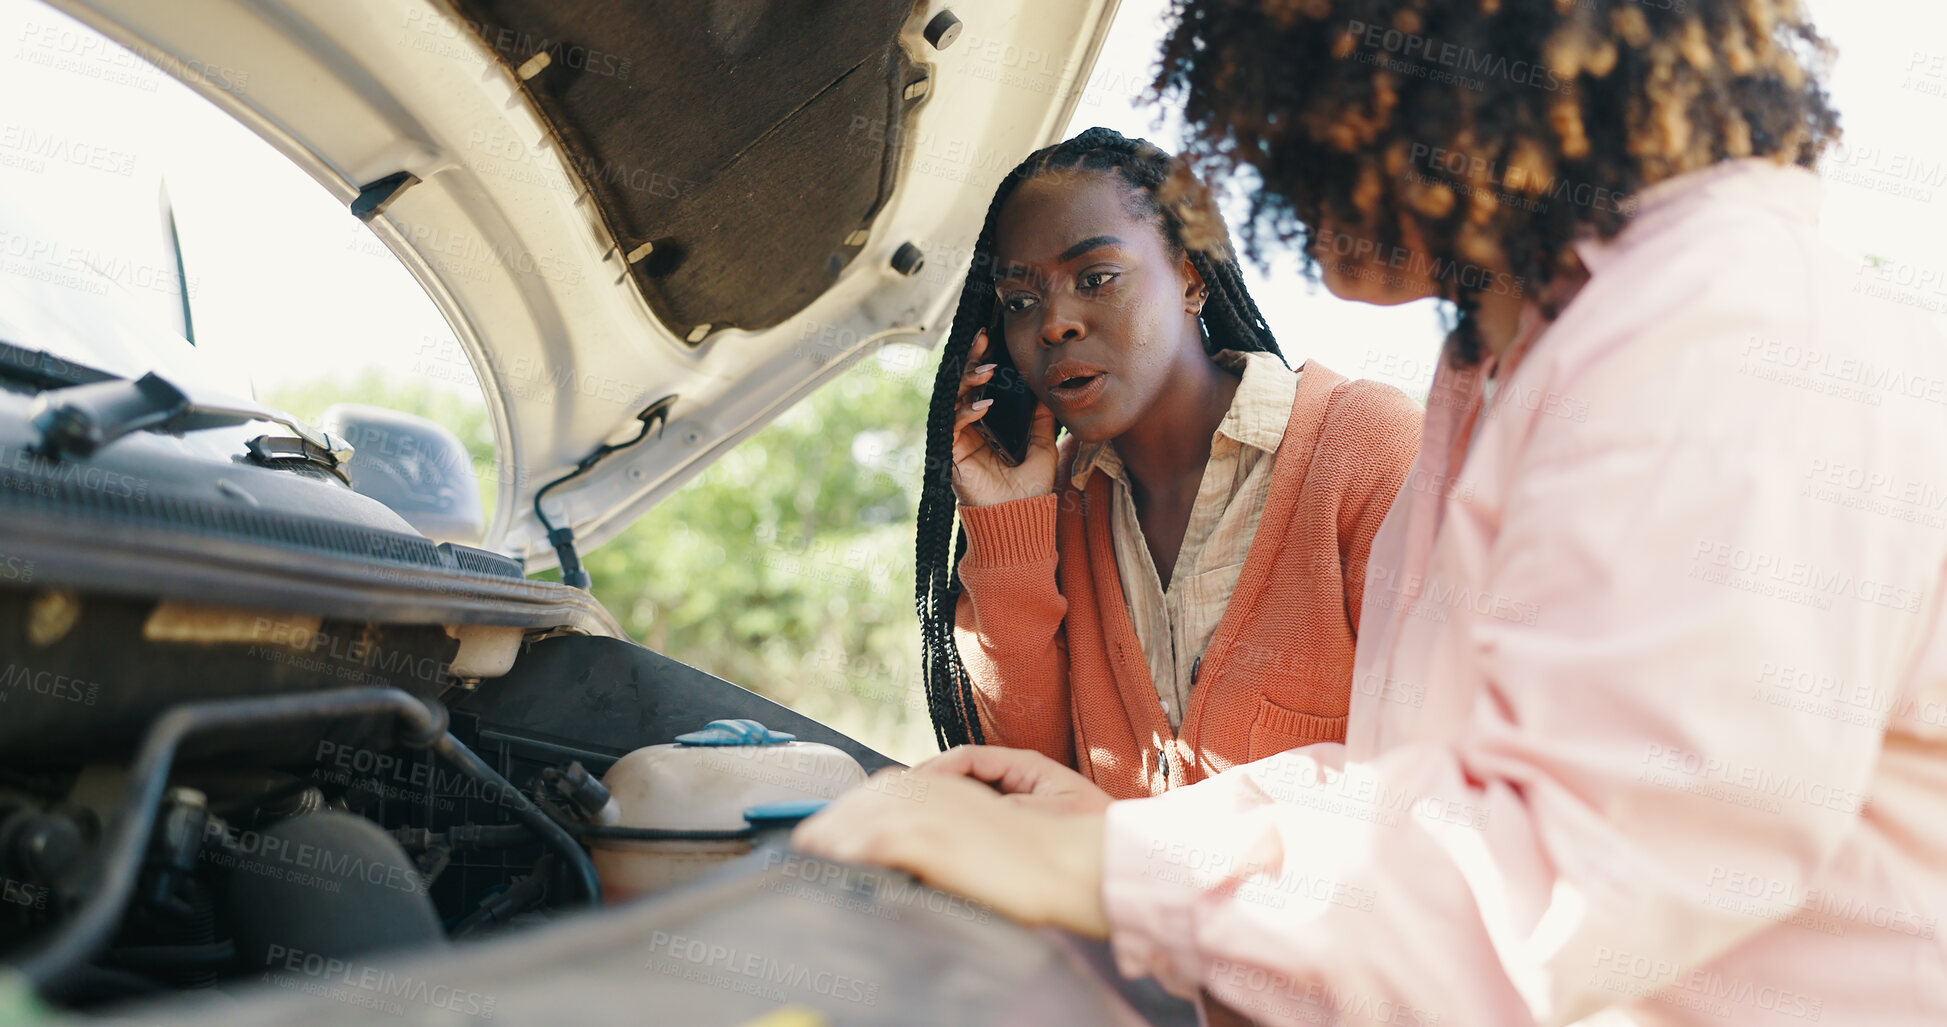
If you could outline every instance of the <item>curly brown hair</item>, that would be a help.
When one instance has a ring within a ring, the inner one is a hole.
[[[1176,0],[1155,89],[1185,110],[1188,156],[1202,167],[1245,166],[1262,178],[1242,233],[1254,255],[1265,233],[1302,248],[1308,275],[1317,276],[1323,225],[1359,229],[1380,253],[1396,252],[1409,220],[1458,315],[1449,356],[1464,367],[1482,359],[1474,308],[1490,280],[1456,270],[1497,266],[1539,291],[1573,264],[1572,243],[1585,232],[1611,238],[1630,220],[1635,195],[1652,184],[1728,159],[1758,155],[1811,168],[1840,130],[1819,73],[1831,51],[1794,0]]]

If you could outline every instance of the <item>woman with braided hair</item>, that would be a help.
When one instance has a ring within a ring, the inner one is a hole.
[[[1053,815],[967,778],[918,771],[925,788],[856,790],[798,828],[799,847],[828,857],[896,866],[1027,919],[1110,939],[1120,968],[1274,1024],[1725,1025],[1947,1024],[1947,534],[1920,486],[1947,469],[1947,349],[1937,329],[1820,240],[1818,158],[1839,132],[1820,77],[1821,39],[1795,0],[1177,0],[1160,84],[1183,103],[1194,154],[1250,167],[1261,187],[1254,227],[1303,246],[1335,295],[1381,304],[1437,296],[1460,314],[1431,388],[1415,478],[1454,487],[1403,492],[1372,545],[1346,741],[1287,751],[1159,796],[1112,803],[1100,814]],[[1042,757],[991,749],[953,769],[1015,793],[1074,791],[1080,776]]]
[[[1365,554],[1417,448],[1420,408],[1392,387],[1347,380],[1313,361],[1291,370],[1243,283],[1220,214],[1185,167],[1149,143],[1097,128],[1032,154],[1000,184],[983,228],[935,382],[918,525],[918,589],[931,709],[943,747],[978,742],[1036,750],[1096,783],[1068,798],[1081,806],[1151,794],[1302,744],[1342,740]],[[1017,463],[987,422],[1005,412],[1027,439]],[[996,408],[999,382],[1025,382],[1009,407]],[[952,545],[956,511],[964,545]]]

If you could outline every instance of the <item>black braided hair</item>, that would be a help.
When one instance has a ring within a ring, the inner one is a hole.
[[[1201,316],[1206,351],[1260,351],[1282,356],[1267,322],[1248,292],[1223,221],[1210,194],[1182,162],[1147,141],[1098,127],[1031,154],[1002,180],[988,208],[936,374],[927,425],[926,469],[922,479],[916,531],[916,605],[921,623],[924,685],[939,747],[984,742],[967,674],[954,639],[954,614],[960,586],[957,568],[967,546],[964,530],[954,533],[956,502],[952,487],[952,429],[959,386],[975,336],[982,327],[989,330],[990,350],[1004,342],[995,322],[993,252],[998,213],[1020,184],[1052,170],[1098,170],[1119,172],[1143,209],[1155,216],[1173,253],[1186,254],[1211,292]]]

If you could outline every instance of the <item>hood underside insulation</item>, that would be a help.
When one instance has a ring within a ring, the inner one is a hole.
[[[901,126],[924,97],[926,70],[910,61],[899,38],[916,0],[823,0],[807,3],[731,0],[655,3],[638,0],[453,0],[460,17],[523,81],[595,198],[652,309],[676,337],[689,338],[697,327],[759,329],[779,324],[811,304],[861,251],[865,232],[893,190]]]

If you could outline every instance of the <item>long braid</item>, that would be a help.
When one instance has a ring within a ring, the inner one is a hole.
[[[936,374],[927,427],[925,461],[916,520],[916,608],[921,622],[923,682],[937,743],[944,750],[958,744],[982,744],[985,738],[977,716],[966,715],[972,701],[970,685],[952,633],[959,587],[957,567],[965,543],[963,530],[950,560],[947,547],[954,542],[957,501],[952,488],[952,430],[959,384],[978,330],[992,320],[991,264],[997,216],[1005,201],[1036,166],[1036,154],[1015,168],[999,185],[987,211]]]
[[[970,681],[954,640],[955,609],[961,586],[957,569],[967,545],[964,529],[955,531],[956,500],[952,488],[952,430],[959,387],[977,332],[994,324],[993,253],[999,212],[1019,185],[1047,171],[1062,169],[1115,171],[1137,191],[1146,208],[1158,216],[1171,247],[1186,254],[1211,291],[1202,316],[1206,351],[1262,351],[1284,358],[1264,317],[1247,290],[1220,214],[1207,190],[1197,186],[1182,163],[1144,139],[1131,139],[1106,128],[1094,128],[1030,155],[1001,181],[988,209],[936,373],[927,425],[925,470],[921,482],[916,533],[916,607],[921,623],[923,681],[936,739],[941,748],[984,741]],[[1201,235],[1198,246],[1186,245],[1185,234]],[[990,330],[990,349],[1005,342]],[[1186,233],[1186,215],[1195,221],[1195,232]]]

